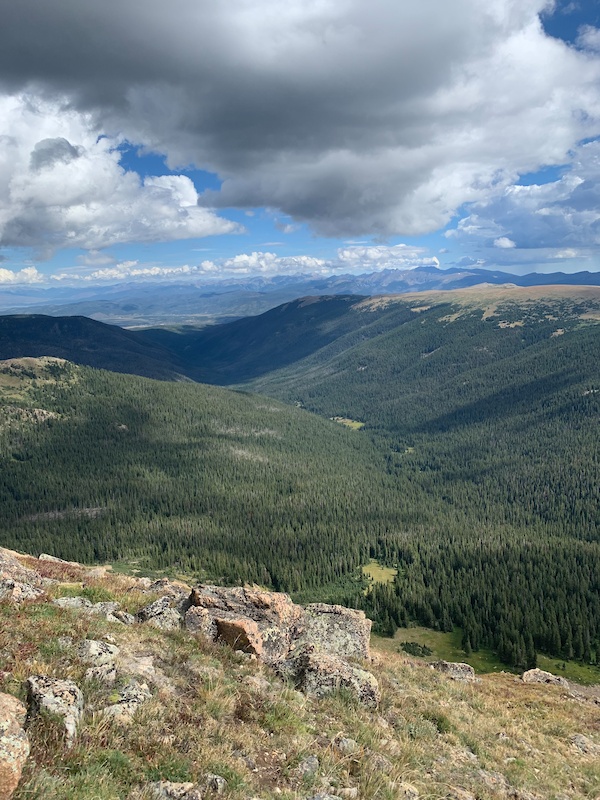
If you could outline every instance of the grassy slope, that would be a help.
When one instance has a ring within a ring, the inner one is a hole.
[[[138,789],[148,780],[200,781],[206,771],[228,778],[227,799],[302,800],[321,791],[336,793],[356,787],[362,800],[394,800],[415,795],[432,800],[475,797],[481,800],[504,800],[508,784],[519,798],[590,800],[600,793],[600,761],[571,745],[571,736],[582,733],[598,745],[597,706],[591,701],[573,700],[562,688],[523,684],[514,674],[483,675],[477,684],[459,684],[426,668],[422,661],[375,648],[371,668],[380,682],[383,697],[377,713],[361,707],[343,693],[320,701],[305,698],[284,684],[258,662],[236,657],[227,647],[209,645],[183,632],[164,633],[146,626],[125,627],[51,606],[40,600],[19,608],[0,602],[0,645],[4,658],[0,689],[22,697],[22,683],[33,671],[70,678],[82,686],[87,707],[74,748],[66,751],[59,727],[49,718],[36,719],[29,728],[32,750],[14,800],[148,800]],[[112,723],[92,711],[109,703],[112,690],[83,677],[87,665],[75,658],[75,645],[83,638],[100,639],[109,633],[124,652],[151,657],[166,680],[126,728]],[[117,599],[132,612],[153,598],[137,590],[129,577],[84,578],[87,595],[97,599]],[[51,597],[69,593],[82,576],[62,565],[44,565],[51,575],[68,583],[49,588]],[[353,737],[360,747],[353,756],[337,755],[332,743],[337,736]],[[317,775],[302,779],[296,767],[309,756],[318,756]]]

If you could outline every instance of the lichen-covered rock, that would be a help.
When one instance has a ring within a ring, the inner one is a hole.
[[[285,593],[267,592],[256,587],[230,588],[202,585],[193,589],[189,598],[190,607],[185,616],[185,629],[204,636],[213,641],[220,639],[237,648],[256,655],[267,663],[274,664],[283,661],[296,651],[301,651],[307,646],[319,651],[346,658],[369,659],[369,639],[371,623],[362,612],[335,605],[313,604],[305,609],[294,603]]]
[[[103,709],[102,714],[107,717],[109,717],[122,724],[127,725],[132,721],[133,717],[139,706],[152,696],[150,691],[146,683],[140,683],[133,680],[120,691],[117,702]]]
[[[198,606],[191,606],[185,614],[184,623],[185,628],[191,633],[198,634],[211,641],[217,640],[217,629],[214,616],[206,609]]]
[[[0,798],[7,800],[12,796],[19,782],[23,766],[29,753],[29,742],[24,727],[26,715],[26,708],[19,700],[11,695],[0,693]]]
[[[87,681],[94,681],[109,686],[115,683],[117,678],[117,671],[115,666],[112,662],[98,666],[94,666],[87,669],[84,676]]]
[[[84,706],[84,700],[80,689],[73,681],[58,679],[41,675],[36,675],[28,678],[26,682],[28,705],[28,715],[30,719],[42,711],[47,711],[58,716],[62,717],[66,735],[66,742],[69,747],[73,744],[76,734],[77,727],[82,715]]]
[[[294,680],[298,689],[309,695],[320,697],[343,688],[348,690],[362,703],[372,708],[377,707],[380,699],[380,693],[378,683],[375,677],[367,671],[351,665],[341,658],[307,648],[282,666],[281,673],[284,677],[289,676]]]
[[[63,597],[57,598],[52,601],[53,605],[57,606],[64,609],[79,610],[83,610],[90,609],[93,605],[89,599],[81,596],[77,596],[75,597]]]
[[[561,686],[565,688],[569,688],[569,684],[567,680],[560,676],[553,675],[552,673],[535,668],[525,672],[522,676],[523,683],[537,683],[557,685]]]
[[[11,578],[4,578],[0,580],[0,600],[5,599],[17,604],[30,600],[36,600],[44,594],[44,590],[40,587],[37,587],[28,583],[16,581]]]
[[[105,665],[114,665],[116,658],[120,651],[116,645],[110,644],[105,641],[91,640],[85,640],[80,642],[77,648],[77,654],[80,659],[97,667]]]
[[[168,781],[160,781],[145,785],[146,793],[155,800],[201,800],[202,796],[198,788],[192,782],[179,783]]]
[[[345,756],[355,754],[359,749],[359,744],[353,739],[339,736],[334,739],[333,744],[334,749],[341,755]]]
[[[430,664],[433,669],[442,673],[454,680],[466,682],[471,682],[475,681],[475,671],[470,665],[460,662],[449,662],[442,660]]]
[[[320,603],[307,606],[302,620],[301,629],[295,639],[293,647],[299,648],[309,644],[319,650],[345,658],[369,659],[370,647],[369,640],[371,628],[371,621],[367,619],[363,611],[351,609],[338,605],[330,605]]]
[[[285,658],[296,633],[296,626],[303,617],[305,611],[293,602],[287,594],[263,591],[255,587],[245,587],[227,588],[215,586],[201,585],[192,590],[189,600],[191,607],[186,616],[186,629],[200,633],[214,641],[220,637],[219,624],[223,630],[226,623],[246,619],[256,624],[248,626],[252,633],[249,652],[260,654],[261,659],[271,664]]]
[[[228,784],[227,780],[223,777],[216,774],[209,773],[204,776],[206,789],[210,792],[217,794],[222,794],[226,791]]]
[[[314,776],[318,772],[320,764],[319,759],[315,755],[311,755],[302,761],[297,767],[296,771],[300,778],[306,778]]]
[[[146,606],[139,611],[136,616],[139,622],[145,622],[161,630],[174,630],[178,629],[182,626],[183,616],[180,610],[173,605],[173,597],[166,595]]]

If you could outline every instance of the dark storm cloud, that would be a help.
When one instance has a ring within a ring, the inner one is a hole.
[[[423,0],[406,4],[393,0],[373,0],[368,6],[358,0],[230,0],[224,3],[205,0],[103,0],[95,3],[78,0],[4,0],[0,33],[0,85],[7,91],[58,99],[67,110],[88,114],[97,132],[120,136],[167,155],[171,167],[191,164],[217,172],[224,182],[221,192],[208,193],[199,201],[206,206],[276,207],[327,235],[370,233],[418,233],[442,226],[462,203],[480,199],[522,171],[562,160],[579,137],[597,132],[599,62],[545,36],[538,18],[544,0],[493,0],[486,4],[473,0]]]

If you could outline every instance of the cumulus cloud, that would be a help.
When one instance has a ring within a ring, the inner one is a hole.
[[[472,213],[460,220],[455,229],[448,232],[448,236],[466,241],[491,244],[508,250],[516,244],[521,249],[556,249],[564,252],[600,247],[600,140],[586,143],[575,149],[572,164],[555,180],[546,183],[526,185],[515,184],[506,188],[501,195],[474,206]]]
[[[42,283],[44,280],[44,276],[34,267],[26,267],[17,271],[1,268],[0,269],[0,285],[5,285],[12,284],[16,285]]]
[[[360,246],[356,245],[338,250],[338,262],[341,267],[354,271],[369,272],[387,269],[410,269],[420,266],[430,266],[439,267],[439,260],[434,256],[427,256],[424,248],[407,246],[405,243],[392,246]]]
[[[0,98],[0,237],[0,245],[32,247],[49,254],[56,248],[67,246],[95,250],[124,242],[149,242],[189,238],[237,231],[237,225],[196,204],[198,196],[191,180],[183,175],[148,177],[143,180],[135,173],[124,170],[119,163],[121,155],[117,148],[118,140],[98,136],[88,116],[49,102],[22,95]]]
[[[164,267],[153,265],[140,265],[137,260],[129,260],[104,268],[85,273],[77,273],[73,271],[61,272],[51,276],[51,280],[68,283],[82,281],[87,281],[95,283],[102,282],[118,282],[122,280],[132,280],[144,278],[161,279],[177,278],[193,276],[199,272],[198,268],[187,265],[176,267]]]
[[[72,119],[78,116],[97,135],[121,136],[167,156],[171,168],[193,164],[219,174],[222,189],[203,193],[197,210],[189,184],[140,184],[119,169],[110,145],[48,124],[25,149],[28,170],[14,220],[5,221],[6,236],[20,243],[70,241],[95,248],[136,235],[144,241],[227,230],[211,208],[267,206],[311,225],[317,233],[335,236],[418,234],[444,226],[460,206],[498,196],[520,175],[544,165],[566,163],[577,141],[600,134],[600,58],[595,52],[596,29],[583,30],[578,49],[546,35],[538,18],[548,0],[454,0],[450,13],[446,0],[410,4],[391,0],[374,0],[367,6],[359,0],[251,0],[217,3],[206,0],[105,0],[101,3],[82,3],[78,0],[20,0],[5,9],[0,34],[0,86],[9,94],[60,98]],[[50,205],[40,183],[62,187],[63,205]],[[44,167],[31,176],[29,161],[37,143],[52,139],[32,160]],[[75,171],[87,176],[88,193],[74,180]],[[97,181],[97,197],[89,197],[89,180]],[[56,142],[63,138],[72,150]]]
[[[510,249],[516,247],[516,243],[511,239],[505,236],[503,236],[494,240],[493,245],[498,248],[503,249]]]
[[[600,53],[600,29],[589,25],[585,25],[579,30],[578,43],[581,47],[595,52]]]

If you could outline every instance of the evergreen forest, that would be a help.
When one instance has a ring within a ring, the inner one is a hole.
[[[414,622],[445,631],[461,626],[465,651],[487,647],[514,668],[534,666],[537,652],[594,663],[600,658],[600,365],[600,292],[564,287],[560,291],[496,290],[410,295],[394,298],[321,298],[286,306],[255,319],[212,328],[203,341],[201,335],[147,333],[163,349],[177,336],[177,359],[201,364],[237,389],[120,375],[54,360],[24,359],[3,364],[0,376],[3,417],[0,433],[0,544],[86,562],[108,562],[231,583],[254,582],[291,593],[296,599],[336,601],[364,607],[382,634]],[[393,582],[366,586],[359,570],[371,557],[398,570]]]

